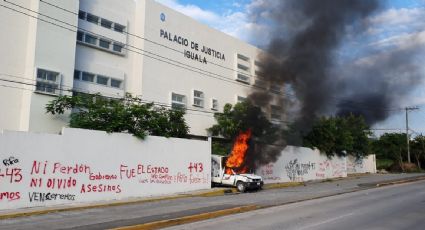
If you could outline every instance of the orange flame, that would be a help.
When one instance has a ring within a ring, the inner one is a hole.
[[[245,173],[249,170],[248,169],[245,165],[244,167],[245,156],[248,149],[248,142],[251,137],[251,130],[249,129],[248,131],[244,132],[241,131],[237,138],[235,142],[231,153],[226,162],[226,174],[233,174],[233,172],[238,173]]]

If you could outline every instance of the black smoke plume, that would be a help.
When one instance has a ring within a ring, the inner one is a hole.
[[[285,140],[287,144],[296,145],[302,145],[302,136],[308,133],[317,117],[324,115],[345,115],[351,113],[364,116],[369,125],[385,120],[393,111],[392,109],[411,91],[412,87],[420,81],[418,66],[413,63],[415,55],[420,52],[414,47],[402,47],[386,53],[378,53],[369,57],[346,64],[339,59],[338,51],[347,39],[348,32],[360,34],[367,29],[367,18],[379,9],[382,1],[374,0],[263,0],[258,2],[252,12],[253,20],[265,20],[264,24],[270,28],[270,41],[266,50],[267,54],[260,57],[260,77],[270,85],[277,85],[284,88],[283,98],[260,88],[254,89],[249,96],[250,101],[255,105],[266,108],[271,104],[279,104],[284,110],[283,120],[288,120],[292,122],[291,129]],[[282,149],[269,152],[265,151],[260,154],[269,156],[260,158],[276,158],[269,155],[279,154]]]

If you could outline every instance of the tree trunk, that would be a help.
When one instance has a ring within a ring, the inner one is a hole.
[[[418,169],[421,170],[421,169],[420,154],[415,154],[415,156],[417,163]]]
[[[402,155],[400,150],[399,163],[400,167],[403,173],[405,172],[403,162],[403,160]]]

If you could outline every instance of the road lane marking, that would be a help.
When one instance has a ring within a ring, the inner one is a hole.
[[[318,226],[326,224],[337,221],[338,220],[342,219],[346,217],[354,215],[354,213],[349,213],[344,215],[343,215],[328,219],[324,221],[320,222],[310,225],[304,226],[306,227],[299,228],[297,229],[302,230],[309,229],[318,227]]]

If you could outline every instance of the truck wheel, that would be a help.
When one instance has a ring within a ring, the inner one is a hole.
[[[246,187],[246,186],[244,182],[238,181],[240,182],[237,182],[236,186],[238,191],[243,193],[244,191],[245,193]]]

